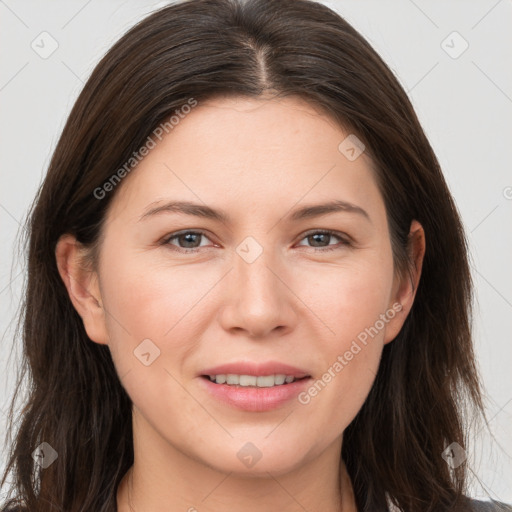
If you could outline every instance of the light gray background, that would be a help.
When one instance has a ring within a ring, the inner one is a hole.
[[[494,440],[484,431],[477,432],[478,444],[465,447],[468,457],[477,467],[471,475],[473,496],[484,496],[484,488],[495,498],[512,503],[512,373],[510,368],[512,359],[512,271],[510,265],[512,250],[512,139],[512,46],[511,42],[512,2],[504,0],[447,1],[405,0],[331,0],[323,2],[338,11],[366,37],[391,67],[410,96],[440,162],[465,224],[471,247],[473,275],[477,294],[475,333],[477,359],[486,390],[488,412]],[[0,333],[0,435],[4,436],[6,407],[12,391],[16,359],[7,360],[12,344],[14,316],[21,296],[24,262],[13,253],[15,236],[44,174],[66,118],[83,84],[99,59],[120,35],[154,8],[162,6],[166,2],[105,0],[0,0],[0,186]],[[49,36],[39,35],[46,30],[59,45],[52,55],[42,58],[30,45],[47,52],[53,44]],[[459,56],[465,42],[470,46]],[[3,448],[0,467],[4,467]]]

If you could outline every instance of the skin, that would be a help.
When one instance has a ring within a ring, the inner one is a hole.
[[[395,338],[409,313],[419,281],[425,248],[424,232],[418,221],[411,224],[410,250],[415,262],[412,278],[395,276],[385,207],[366,152],[351,162],[337,148],[349,133],[305,101],[290,97],[283,99],[220,98],[199,104],[164,138],[118,186],[105,223],[98,268],[86,268],[81,259],[85,252],[70,234],[62,236],[55,251],[59,270],[91,341],[109,346],[120,379],[132,400],[135,462],[117,489],[118,511],[284,511],[320,510],[349,512],[356,510],[350,479],[339,462],[344,430],[359,411],[374,381],[383,347]],[[294,400],[270,412],[246,412],[219,402],[203,391],[198,375],[202,369],[227,362],[275,360],[306,369],[317,381],[362,332],[399,302],[403,307],[307,405]],[[139,221],[149,203],[171,199],[192,201],[225,211],[232,219],[227,223],[176,213],[164,213]],[[335,199],[346,200],[364,209],[370,217],[343,211],[298,221],[286,220],[291,211],[305,205],[322,203]],[[147,337],[159,348],[161,355],[146,367],[132,353]],[[250,235],[264,251],[253,263],[247,263],[235,250]],[[236,454],[250,440],[263,456],[251,469],[242,464]],[[166,245],[160,242],[184,228],[207,232],[189,242],[175,238]],[[304,232],[330,229],[352,238],[350,246],[335,235],[320,237],[317,242]]]

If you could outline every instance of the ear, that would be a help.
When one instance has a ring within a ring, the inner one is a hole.
[[[108,344],[109,338],[106,327],[105,312],[102,303],[97,273],[84,264],[85,249],[71,234],[65,234],[60,237],[57,243],[55,253],[58,270],[68,292],[71,302],[82,319],[88,337],[93,341],[100,344]]]
[[[423,228],[418,221],[413,220],[411,224],[410,231],[408,237],[408,251],[412,266],[408,272],[402,278],[396,277],[393,287],[393,292],[391,301],[388,306],[388,311],[394,311],[395,313],[391,320],[387,323],[384,341],[384,343],[389,343],[398,335],[412,307],[420,279],[426,246],[425,235]]]

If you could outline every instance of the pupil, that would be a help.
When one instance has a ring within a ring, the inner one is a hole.
[[[310,238],[314,238],[312,239],[316,242],[311,245],[315,245],[315,243],[319,241],[318,238],[319,237],[326,237],[331,236],[325,233],[316,233],[318,234],[310,235]],[[324,241],[325,243],[325,240]]]
[[[185,238],[185,243],[188,244],[192,243],[193,245],[194,241],[189,239],[192,237],[197,237],[198,235],[193,233],[189,233],[181,236],[183,237],[181,238]],[[196,241],[197,243],[197,240]]]

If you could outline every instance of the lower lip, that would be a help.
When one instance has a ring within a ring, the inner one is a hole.
[[[199,377],[208,392],[214,397],[224,403],[242,410],[253,412],[262,412],[272,410],[282,406],[294,398],[309,385],[311,378],[306,378],[287,384],[270,387],[247,387],[213,383],[209,378]]]

